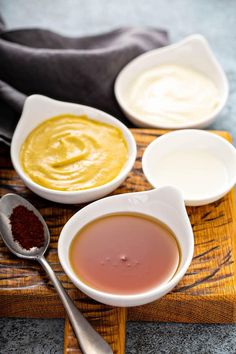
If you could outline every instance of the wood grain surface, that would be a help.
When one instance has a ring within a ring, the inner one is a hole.
[[[174,290],[161,299],[148,305],[128,309],[128,319],[133,320],[163,321],[219,323],[236,323],[236,274],[235,270],[236,248],[236,221],[234,193],[233,190],[223,198],[216,202],[206,206],[198,207],[189,207],[188,212],[195,235],[195,249],[194,258],[186,275]],[[29,317],[60,317],[64,316],[63,308],[47,276],[37,263],[19,259],[11,255],[0,240],[0,316]],[[63,271],[59,263],[57,253],[57,240],[63,225],[75,213],[84,205],[62,205],[47,201],[30,192],[16,174],[10,162],[9,149],[1,145],[0,154],[0,195],[13,192],[25,197],[37,207],[43,215],[49,227],[51,234],[51,241],[49,249],[46,255],[47,259],[70,296],[78,302],[79,307],[82,299],[93,306],[94,302],[85,297],[81,292],[74,287]],[[164,131],[134,129],[132,131],[136,139],[138,147],[138,154],[135,166],[124,183],[114,193],[120,193],[147,190],[152,188],[143,176],[141,165],[141,157],[146,146]],[[229,140],[229,134],[224,132],[217,133]]]

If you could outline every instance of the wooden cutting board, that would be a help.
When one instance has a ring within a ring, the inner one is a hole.
[[[215,203],[200,207],[188,207],[188,212],[195,236],[195,251],[193,260],[186,275],[174,290],[161,299],[147,305],[128,309],[127,315],[129,320],[152,321],[167,321],[195,323],[236,323],[236,214],[234,190]],[[0,196],[10,192],[19,194],[26,198],[36,206],[43,215],[49,227],[51,234],[51,242],[46,257],[65,288],[91,322],[110,343],[115,353],[124,353],[126,310],[102,305],[88,298],[75,288],[63,271],[59,263],[57,253],[57,242],[60,231],[67,220],[84,205],[62,205],[47,201],[30,192],[16,174],[11,165],[8,147],[0,146]],[[64,316],[63,308],[59,299],[46,275],[37,263],[19,259],[10,254],[0,239],[0,315],[15,317],[36,317],[47,318]],[[138,155],[134,168],[126,180],[113,194],[148,190],[151,188],[142,173],[141,160],[144,150],[151,141],[165,132],[152,129],[132,129],[138,146]],[[79,353],[76,342],[66,320],[65,335],[65,353]],[[225,132],[215,132],[218,134],[230,141],[230,135]]]

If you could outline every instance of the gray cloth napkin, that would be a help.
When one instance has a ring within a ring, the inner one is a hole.
[[[45,29],[24,29],[7,31],[0,18],[0,140],[10,143],[13,132],[21,113],[24,102],[27,96],[36,93],[46,95],[56,99],[93,106],[111,114],[126,124],[132,126],[121,111],[115,99],[113,89],[115,79],[120,70],[132,59],[144,52],[167,44],[167,32],[153,28],[121,28],[105,34],[75,38],[66,37]]]

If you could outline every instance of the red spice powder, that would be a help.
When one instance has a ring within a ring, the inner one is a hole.
[[[12,233],[14,240],[19,242],[22,247],[23,248],[28,250],[34,247],[41,248],[44,244],[44,231],[43,226],[41,222],[35,214],[30,210],[23,206],[18,206],[13,209],[12,215],[11,213],[10,217],[10,221]]]

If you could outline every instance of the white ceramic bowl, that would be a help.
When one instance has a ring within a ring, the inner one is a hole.
[[[58,247],[58,251],[59,259],[64,270],[75,286],[92,298],[98,301],[109,305],[126,307],[129,306],[135,306],[145,304],[153,301],[161,297],[173,289],[183,276],[187,270],[192,260],[194,247],[194,240],[191,225],[186,211],[181,193],[176,189],[168,186],[149,191],[117,195],[105,198],[95,202],[85,207],[75,214],[66,224],[62,230],[59,238]],[[177,271],[171,280],[147,292],[131,295],[117,295],[99,291],[85,284],[74,272],[70,264],[69,257],[69,251],[72,240],[77,233],[84,225],[101,216],[117,212],[135,212],[145,214],[154,217],[158,219],[170,227],[176,236],[181,249],[181,262]]]
[[[201,35],[192,35],[177,43],[165,47],[150,51],[137,57],[124,67],[117,77],[115,84],[115,95],[118,102],[125,115],[136,125],[140,127],[153,127],[167,129],[200,128],[206,127],[214,121],[226,102],[228,95],[228,81],[221,67],[212,51],[206,39]],[[138,75],[145,71],[162,64],[174,64],[183,66],[200,72],[208,77],[214,82],[220,93],[220,103],[212,114],[201,119],[187,123],[178,124],[170,123],[161,124],[159,123],[148,123],[143,116],[139,115],[130,108],[127,102],[127,93],[129,90],[130,85]]]
[[[186,178],[189,174],[195,172],[190,170],[189,164],[185,164],[183,174],[184,172],[185,184],[181,189],[186,205],[191,206],[197,206],[207,204],[216,201],[225,195],[236,184],[236,150],[233,145],[223,138],[213,133],[201,130],[196,130],[181,130],[168,133],[154,140],[146,149],[143,155],[142,162],[143,171],[148,181],[153,187],[157,187],[165,185],[170,185],[170,177],[173,182],[172,185],[176,187],[181,188],[179,184],[179,173],[175,172],[169,174],[166,181],[161,178],[162,182],[158,181],[158,167],[166,156],[172,156],[178,151],[188,152],[191,151],[202,152],[206,151],[213,156],[218,159],[224,168],[225,178],[225,183],[219,188],[214,187],[214,181],[217,176],[215,175],[206,175],[211,173],[211,169],[206,166],[205,170],[201,170],[201,177],[199,183],[203,183],[204,190],[208,190],[209,186],[206,181],[211,181],[211,193],[200,193],[193,198],[190,194],[191,193],[186,186]],[[196,184],[194,188],[197,188]]]
[[[16,171],[28,188],[37,194],[46,199],[57,202],[71,204],[88,202],[102,197],[110,193],[114,190],[124,181],[134,164],[137,152],[135,140],[133,136],[127,127],[119,121],[110,115],[94,108],[82,105],[58,101],[41,95],[32,95],[26,99],[22,114],[14,133],[11,145],[11,157],[13,165]],[[49,189],[39,185],[33,181],[26,175],[21,166],[19,159],[19,154],[21,146],[28,134],[37,126],[44,121],[52,117],[68,113],[78,115],[87,115],[92,119],[112,125],[119,128],[122,132],[128,146],[128,159],[119,175],[109,182],[101,186],[85,190],[77,191],[61,191]]]

